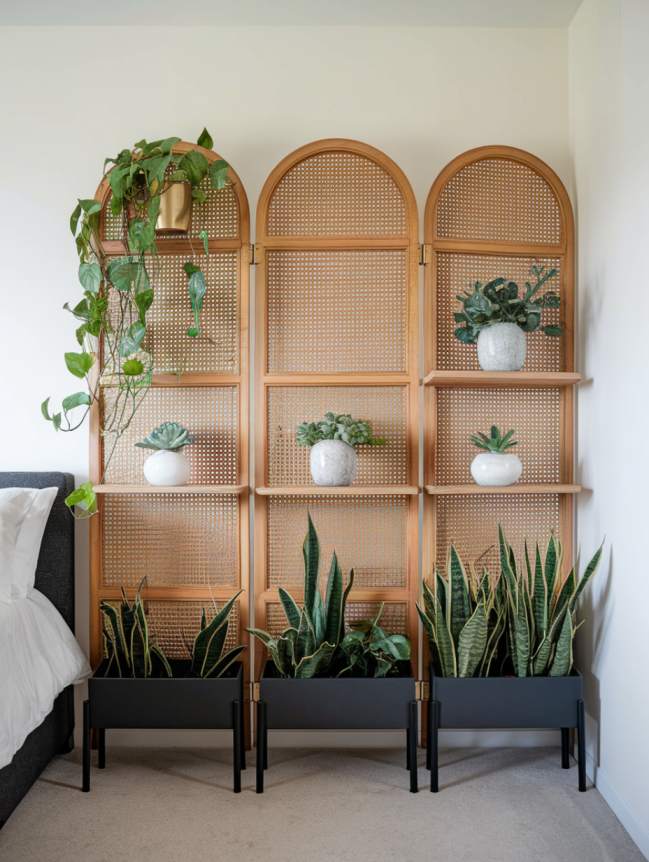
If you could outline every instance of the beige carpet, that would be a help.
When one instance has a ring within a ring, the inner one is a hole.
[[[271,769],[266,775],[266,794],[254,794],[254,771],[249,764],[240,796],[230,793],[231,772],[226,752],[185,749],[138,750],[109,748],[107,770],[93,768],[91,793],[81,794],[78,752],[52,763],[0,833],[1,862],[171,862],[370,862],[464,862],[640,862],[643,858],[596,790],[578,794],[576,767],[561,771],[558,749],[510,749],[452,750],[441,753],[441,793],[430,794],[421,754],[420,794],[410,795],[402,756],[397,751],[271,751]]]

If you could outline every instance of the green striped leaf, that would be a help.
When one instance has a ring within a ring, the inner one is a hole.
[[[458,641],[458,677],[472,677],[483,656],[487,640],[488,631],[487,620],[484,605],[481,601],[477,606],[460,633]]]
[[[573,623],[571,613],[565,613],[556,647],[554,658],[551,665],[549,673],[550,677],[567,676],[570,672],[573,662]]]
[[[283,588],[279,586],[278,593],[285,615],[290,626],[297,629],[299,625],[301,613],[300,608],[290,594]]]
[[[342,573],[334,550],[327,582],[324,608],[325,624],[324,639],[333,643],[339,643],[343,625],[342,613],[343,589],[343,582]]]
[[[454,643],[457,644],[460,633],[469,618],[471,611],[468,582],[465,569],[455,547],[451,544],[447,564],[447,576],[450,592],[450,602],[447,607],[446,615],[448,628],[452,635]]]
[[[303,546],[303,555],[305,572],[304,593],[304,602],[309,614],[313,613],[316,592],[318,591],[318,583],[319,561],[320,549],[318,537],[312,520],[310,514],[308,516],[308,527]]]
[[[590,579],[594,574],[597,569],[600,562],[603,551],[604,541],[602,543],[588,564],[585,571],[578,584],[573,597],[570,601],[570,609],[571,611],[575,608],[576,603]]]

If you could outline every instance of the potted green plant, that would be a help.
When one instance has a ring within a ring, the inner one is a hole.
[[[183,426],[175,422],[165,422],[153,430],[141,441],[134,446],[155,451],[144,461],[143,470],[146,479],[151,485],[160,486],[176,486],[188,484],[191,472],[191,466],[183,451],[185,447],[193,442],[192,438]]]
[[[125,219],[127,254],[120,257],[107,257],[101,253],[100,218],[102,204],[96,199],[80,199],[69,220],[79,259],[78,277],[83,291],[82,298],[73,306],[63,306],[77,320],[76,339],[79,349],[64,353],[67,370],[85,387],[65,397],[59,410],[51,410],[49,397],[41,405],[41,412],[57,431],[72,432],[83,424],[92,406],[99,403],[101,385],[110,384],[114,397],[103,400],[99,421],[105,454],[103,468],[105,475],[120,437],[131,424],[151,385],[154,363],[148,344],[148,314],[155,297],[156,238],[162,206],[176,220],[171,200],[176,198],[175,186],[179,183],[190,189],[192,201],[199,204],[207,200],[203,182],[207,177],[213,188],[222,188],[228,183],[228,165],[222,160],[211,161],[198,149],[174,150],[181,139],[171,137],[151,142],[142,140],[105,161],[104,171],[111,190],[110,212]],[[195,324],[186,330],[187,337],[201,336],[200,317],[206,290],[206,276],[191,259],[185,263],[189,301]],[[79,516],[93,515],[97,508],[93,484],[86,481],[68,496],[65,503]],[[211,149],[212,139],[204,129],[196,146]],[[200,234],[203,250],[209,263],[207,233]],[[98,344],[103,344],[103,367],[97,370]]]
[[[472,459],[470,467],[471,474],[476,483],[483,486],[504,486],[516,483],[522,474],[522,465],[518,456],[507,451],[517,445],[517,441],[513,439],[514,429],[502,434],[497,426],[492,424],[489,435],[479,432],[470,436],[471,442],[482,451]]]
[[[360,446],[376,446],[385,444],[385,439],[374,437],[369,421],[353,419],[351,415],[327,412],[321,421],[301,423],[297,429],[296,440],[298,445],[311,447],[310,458],[310,467],[313,480],[319,486],[346,486],[351,484],[356,476],[357,464],[356,448]]]
[[[417,606],[430,646],[430,693],[428,723],[428,765],[431,770],[431,791],[438,791],[437,741],[439,728],[562,728],[562,766],[568,767],[568,729],[577,727],[579,747],[579,790],[585,790],[585,739],[582,677],[573,667],[573,640],[579,625],[576,616],[576,604],[601,560],[602,546],[594,554],[580,579],[574,567],[565,576],[562,572],[563,553],[560,543],[551,535],[543,560],[537,544],[533,562],[525,546],[524,564],[521,568],[510,545],[499,527],[500,574],[494,578],[484,568],[479,574],[466,570],[455,547],[450,547],[445,574],[436,568],[432,584],[424,583],[423,606]]]
[[[240,593],[231,598],[208,620],[204,608],[201,615],[200,628],[188,650],[188,659],[168,659],[156,641],[141,594],[142,581],[131,603],[122,589],[122,600],[117,605],[107,601],[101,603],[105,657],[88,682],[88,700],[84,702],[83,791],[90,790],[90,732],[96,730],[98,737],[98,766],[105,767],[105,730],[113,728],[152,728],[233,729],[234,790],[239,793],[241,768],[245,768],[243,732],[243,669],[239,657],[245,648],[242,644],[226,650],[230,613]]]
[[[382,608],[373,619],[357,623],[345,634],[345,612],[347,600],[353,584],[353,569],[345,586],[335,551],[332,558],[324,598],[319,591],[320,546],[315,528],[309,515],[307,534],[303,546],[304,568],[304,602],[302,607],[281,587],[278,594],[288,623],[286,629],[277,636],[256,628],[247,630],[262,643],[269,655],[259,683],[257,765],[257,792],[263,792],[265,769],[267,765],[267,729],[403,729],[407,731],[408,762],[410,767],[410,790],[417,791],[416,743],[417,731],[417,706],[415,696],[415,684],[410,665],[410,643],[402,634],[387,634],[379,625]]]
[[[477,344],[478,361],[482,370],[495,371],[516,371],[523,368],[527,351],[526,334],[540,328],[546,335],[557,337],[562,333],[561,327],[554,325],[540,326],[544,309],[560,307],[560,298],[555,292],[548,290],[539,296],[540,289],[558,273],[556,269],[547,269],[543,266],[532,266],[530,271],[533,281],[527,281],[519,297],[519,287],[516,283],[503,277],[498,277],[484,284],[477,280],[472,289],[456,295],[463,308],[454,314],[455,322],[461,324],[455,331],[455,337],[465,344]]]

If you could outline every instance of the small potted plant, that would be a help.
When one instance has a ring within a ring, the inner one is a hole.
[[[562,767],[569,767],[569,728],[578,729],[579,759],[579,790],[585,790],[585,741],[582,676],[573,667],[573,641],[580,624],[576,620],[576,604],[597,567],[603,550],[600,545],[580,579],[574,567],[565,576],[562,571],[563,554],[560,543],[551,535],[543,560],[538,544],[532,561],[525,545],[524,566],[519,565],[513,550],[499,527],[500,574],[494,578],[485,568],[479,573],[467,571],[455,547],[450,548],[444,575],[436,566],[432,583],[423,583],[423,606],[416,606],[429,642],[431,660],[427,764],[431,771],[431,791],[438,791],[437,741],[439,728],[562,728]]]
[[[354,481],[357,468],[357,460],[356,447],[361,446],[376,446],[385,444],[385,439],[374,437],[370,423],[365,420],[355,420],[348,414],[337,414],[328,411],[322,420],[315,422],[304,422],[297,428],[296,441],[298,445],[311,447],[310,458],[310,467],[313,480],[319,486],[348,486]]]
[[[463,310],[454,314],[455,322],[463,324],[454,330],[456,338],[464,344],[477,344],[478,359],[481,369],[489,371],[516,371],[523,368],[527,351],[526,333],[539,329],[549,336],[559,337],[563,331],[560,326],[550,325],[540,326],[543,310],[549,308],[558,308],[560,304],[559,295],[549,290],[539,297],[539,290],[557,274],[557,270],[532,265],[530,272],[534,281],[525,281],[525,289],[519,297],[519,285],[500,276],[483,285],[480,281],[476,281],[473,289],[457,295]]]
[[[502,434],[497,426],[492,425],[488,436],[480,431],[470,437],[471,442],[483,451],[474,457],[470,469],[473,478],[478,485],[485,486],[502,486],[511,485],[517,482],[522,472],[522,464],[517,455],[507,451],[517,445],[517,441],[513,439],[514,429]]]
[[[240,593],[231,598],[209,620],[203,608],[199,630],[188,650],[188,659],[168,659],[156,641],[141,594],[144,580],[138,588],[134,599],[131,603],[122,589],[122,601],[114,604],[105,600],[101,604],[102,626],[106,656],[89,681],[88,698],[84,705],[83,790],[90,790],[90,730],[98,733],[98,766],[105,767],[105,730],[113,728],[233,729],[234,791],[240,791],[240,772],[244,767],[243,712],[243,668],[239,658],[246,646],[240,644],[226,650],[230,614]]]
[[[156,428],[143,440],[135,444],[136,447],[153,450],[153,454],[146,459],[143,466],[143,472],[149,484],[157,486],[176,486],[188,484],[191,472],[191,466],[183,450],[185,446],[191,444],[193,440],[186,429],[177,422],[165,422]]]
[[[284,631],[276,636],[257,628],[247,630],[264,645],[270,660],[265,664],[259,685],[257,765],[257,792],[263,792],[264,770],[267,765],[267,728],[307,730],[312,729],[402,729],[407,731],[408,760],[411,792],[417,791],[416,739],[417,735],[417,706],[415,696],[415,683],[411,670],[409,640],[401,634],[388,634],[379,626],[382,606],[373,618],[352,624],[345,635],[345,609],[354,578],[352,569],[346,585],[334,551],[324,597],[318,588],[320,548],[316,530],[309,515],[308,529],[303,548],[304,566],[304,603],[302,607],[283,589],[279,588],[279,596],[288,624]]]

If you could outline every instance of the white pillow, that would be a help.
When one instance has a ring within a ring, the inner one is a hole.
[[[0,599],[7,601],[13,598],[26,596],[34,587],[36,568],[44,531],[58,488],[33,489],[25,488],[0,489]]]

